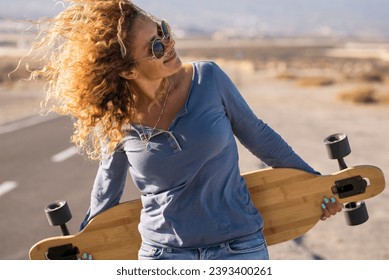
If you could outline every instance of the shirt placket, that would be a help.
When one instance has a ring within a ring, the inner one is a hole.
[[[161,130],[156,130],[152,135],[149,140],[149,141],[155,137],[162,134],[165,134],[169,145],[172,149],[174,153],[180,152],[183,150],[182,149],[178,141],[174,135],[173,132],[169,131]],[[140,140],[145,142],[145,140],[147,140],[151,131],[148,131],[148,130],[143,133],[143,131],[141,132],[136,129],[134,130],[138,133]],[[151,143],[148,143],[152,146],[149,147],[153,147]]]
[[[178,142],[176,138],[171,131],[166,131],[166,136],[168,140],[169,145],[170,145],[174,152],[174,153],[181,152],[182,150],[182,149]]]

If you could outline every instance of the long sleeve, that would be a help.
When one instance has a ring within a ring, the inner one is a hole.
[[[299,157],[280,135],[260,119],[256,116],[233,83],[225,73],[219,67],[215,74],[224,107],[227,115],[231,122],[232,128],[235,135],[244,146],[252,153],[266,164],[273,167],[284,167],[295,168],[318,174],[318,173]]]
[[[128,160],[125,151],[118,150],[113,154],[106,158],[100,161],[99,167],[96,175],[91,194],[91,200],[89,209],[86,216],[81,225],[80,229],[83,229],[91,219],[98,214],[118,204],[123,193],[129,166]]]

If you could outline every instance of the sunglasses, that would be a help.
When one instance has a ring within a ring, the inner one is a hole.
[[[172,39],[171,31],[170,27],[166,21],[163,20],[156,24],[158,24],[158,30],[160,37],[158,37],[151,41],[151,50],[152,56],[139,59],[132,61],[132,63],[139,62],[139,61],[147,59],[152,58],[157,60],[162,58],[165,54],[166,49],[164,48],[171,43]]]

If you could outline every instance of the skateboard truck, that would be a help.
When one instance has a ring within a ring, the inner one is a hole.
[[[338,160],[339,169],[342,170],[348,168],[343,158],[352,152],[351,151],[348,140],[347,135],[343,133],[339,133],[328,136],[324,141],[329,158]],[[334,182],[336,183],[332,188],[332,192],[342,198],[344,198],[360,194],[365,192],[368,185],[367,181],[360,176],[357,176]],[[344,205],[346,222],[349,226],[359,225],[367,221],[369,217],[364,200],[359,202],[350,202]]]
[[[67,222],[71,220],[72,216],[68,205],[66,201],[56,201],[49,204],[44,210],[49,223],[52,226],[60,226],[63,235],[65,236],[70,235],[69,231],[66,225]],[[54,247],[50,247],[46,253],[46,259],[53,260],[76,260],[79,252],[78,248],[73,246],[72,244],[67,244],[63,245]]]
[[[77,247],[73,247],[72,243],[59,246],[53,247],[48,248],[48,250],[45,255],[46,259],[49,260],[78,260],[77,256],[79,253],[79,251]]]
[[[360,194],[365,193],[366,189],[368,185],[366,181],[360,176],[354,176],[356,177],[351,177],[346,179],[340,180],[335,182],[335,186],[332,187],[332,190],[333,194],[337,194],[340,198],[345,198],[356,195]]]

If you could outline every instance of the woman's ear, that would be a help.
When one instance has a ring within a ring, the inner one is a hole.
[[[136,70],[135,69],[131,69],[133,70],[125,71],[121,72],[119,75],[124,78],[128,80],[131,80],[137,78],[138,74]]]

